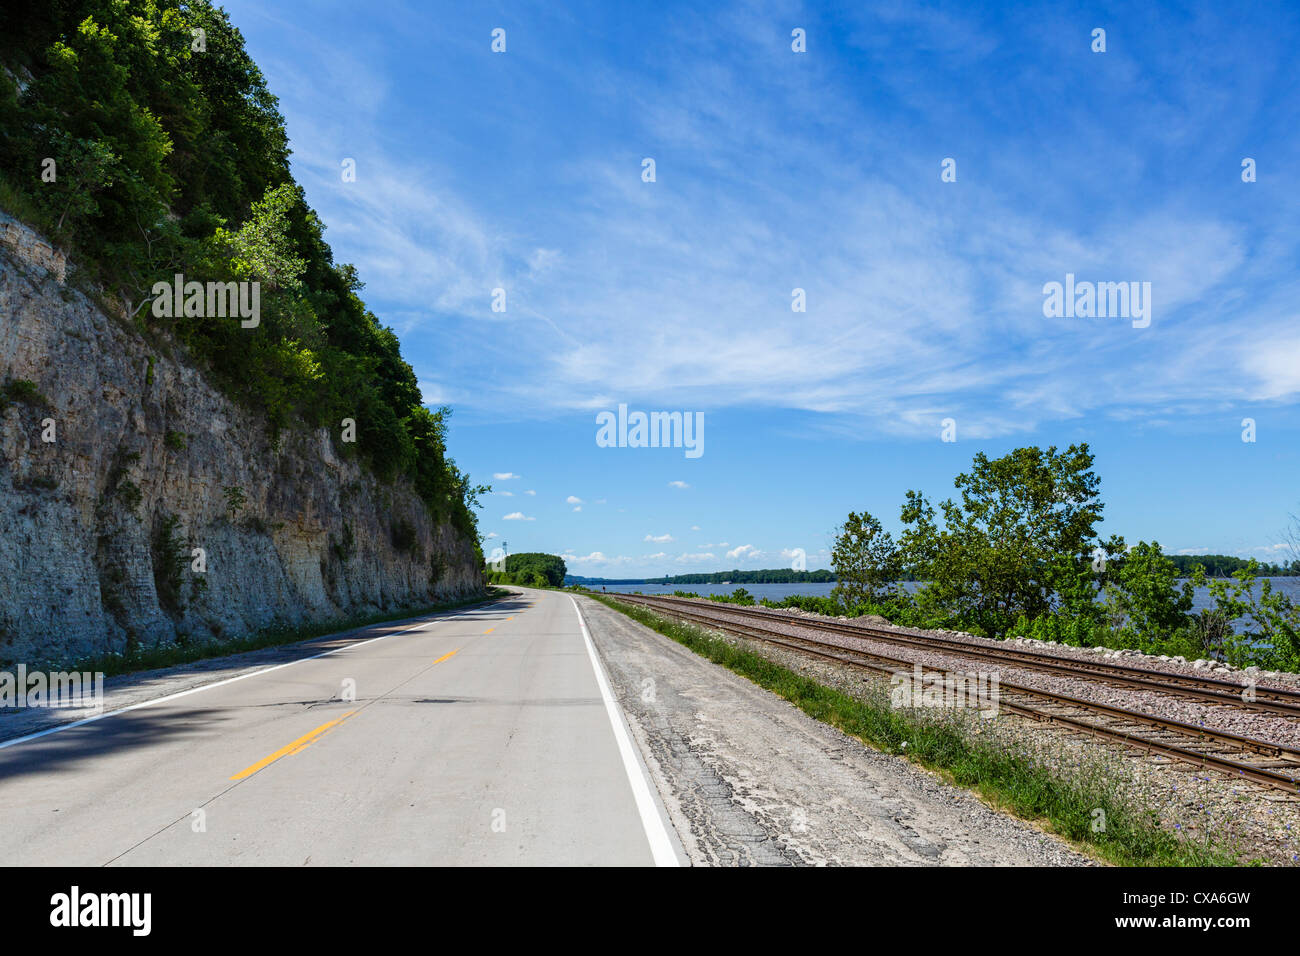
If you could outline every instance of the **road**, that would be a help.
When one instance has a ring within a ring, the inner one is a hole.
[[[241,670],[233,678],[189,683],[180,692],[152,682],[143,700],[112,694],[102,718],[35,737],[0,742],[0,810],[12,865],[162,865],[551,864],[674,865],[683,857],[598,666],[573,599],[553,592],[530,592],[496,604],[448,613],[398,628],[372,628],[373,636],[309,645],[292,662]],[[114,713],[116,695],[132,709]]]
[[[85,723],[50,726],[51,711],[8,714],[0,727],[0,816],[8,840],[10,865],[403,865],[1076,865],[1087,862],[1066,845],[901,759],[866,748],[787,702],[589,598],[526,588],[498,603],[110,682],[104,714]]]

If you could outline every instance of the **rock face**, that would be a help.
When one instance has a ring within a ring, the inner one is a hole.
[[[406,482],[380,483],[351,456],[341,456],[326,429],[283,432],[276,440],[258,420],[233,404],[176,354],[167,353],[63,283],[61,258],[51,258],[25,228],[11,225],[0,239],[0,381],[32,381],[38,390],[8,388],[0,399],[0,662],[68,662],[84,656],[191,638],[232,638],[271,626],[419,606],[478,593],[485,586],[473,543],[449,524],[434,524],[424,504]],[[199,548],[206,571],[195,571]]]

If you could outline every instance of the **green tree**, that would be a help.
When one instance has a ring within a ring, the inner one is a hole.
[[[261,200],[252,204],[249,216],[236,231],[218,227],[211,240],[216,247],[224,247],[233,271],[241,279],[261,282],[270,291],[298,292],[303,288],[300,279],[306,268],[305,259],[300,255],[292,233],[292,215],[301,204],[300,189],[294,185],[286,183],[267,190]]]
[[[562,587],[567,570],[565,562],[558,556],[549,554],[524,552],[509,555],[506,560],[504,572],[495,575],[493,579],[501,583],[513,583],[528,586],[541,586]]]
[[[52,157],[55,161],[55,177],[40,194],[57,233],[76,232],[81,223],[99,213],[99,205],[94,196],[113,183],[118,160],[107,143],[98,140],[77,138],[58,130],[52,137]]]
[[[1149,651],[1172,639],[1176,634],[1191,625],[1189,614],[1193,603],[1194,585],[1190,580],[1178,586],[1179,572],[1175,563],[1165,556],[1158,542],[1139,542],[1114,562],[1115,569],[1104,589],[1106,604],[1122,627],[1134,635],[1137,647]]]
[[[1092,470],[1093,457],[1086,443],[1058,452],[1055,448],[1022,447],[994,460],[981,453],[974,456],[972,469],[953,480],[961,499],[941,502],[942,526],[936,519],[936,511],[921,493],[909,490],[901,515],[905,528],[900,542],[903,564],[927,585],[917,596],[918,605],[930,613],[946,614],[991,636],[1003,636],[1022,616],[1031,620],[1050,612],[1059,590],[1075,588],[1089,569],[1096,528],[1104,507],[1099,498],[1099,479]]]
[[[860,513],[851,512],[837,533],[830,560],[838,582],[831,595],[846,608],[853,608],[860,604],[874,604],[882,593],[897,579],[899,570],[898,552],[892,536],[883,529],[878,519],[866,511]]]
[[[206,0],[47,0],[16,11],[0,8],[0,194],[9,209],[57,240],[78,264],[76,280],[138,318],[156,282],[179,272],[199,281],[256,281],[261,283],[261,325],[251,330],[218,316],[160,321],[145,312],[142,333],[173,333],[192,361],[233,399],[263,417],[272,429],[297,426],[338,428],[343,417],[357,420],[358,442],[337,448],[344,457],[355,454],[379,477],[412,479],[435,521],[447,521],[476,543],[475,496],[481,492],[445,453],[444,413],[425,410],[414,371],[402,357],[397,336],[357,296],[363,286],[354,267],[335,263],[321,223],[290,174],[287,133],[275,99],[226,14]],[[44,158],[56,159],[58,179],[50,184],[40,179]],[[193,50],[194,30],[203,30],[207,49]]]
[[[1252,559],[1246,568],[1235,571],[1231,579],[1215,579],[1208,582],[1209,591],[1215,599],[1217,609],[1230,621],[1243,619],[1248,623],[1245,632],[1228,641],[1225,649],[1229,662],[1236,664],[1259,662],[1274,668],[1300,669],[1300,606],[1283,591],[1274,588],[1267,578],[1259,577],[1259,564]],[[1198,583],[1204,578],[1198,575]]]

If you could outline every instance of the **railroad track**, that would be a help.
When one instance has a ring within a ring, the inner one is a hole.
[[[697,601],[672,597],[634,595],[642,603],[700,608],[741,617],[762,617],[805,628],[989,662],[996,661],[1028,670],[1086,679],[1122,687],[1130,687],[1243,709],[1300,718],[1300,691],[1260,687],[1218,678],[1203,677],[1096,661],[1082,661],[1014,648],[995,648],[969,641],[903,633],[864,625],[794,617],[759,608],[707,605]]]
[[[1043,721],[1199,767],[1207,768],[1295,794],[1300,793],[1300,751],[1265,741],[1065,695],[1000,681],[997,697],[980,701],[1038,721]],[[620,594],[615,599],[705,626],[884,675],[915,674],[916,661],[787,634],[759,624],[765,614],[735,614],[729,608],[722,612],[733,616],[722,617],[697,602]],[[922,681],[948,680],[951,673],[928,665],[921,665]],[[932,641],[927,648],[945,647],[948,642]]]

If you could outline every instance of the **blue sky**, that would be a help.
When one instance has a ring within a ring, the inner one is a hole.
[[[905,489],[943,498],[977,451],[995,455],[1022,444],[1091,443],[1108,507],[1103,532],[1161,542],[1168,551],[1215,551],[1276,559],[1289,513],[1300,511],[1300,79],[1294,65],[1300,9],[1289,5],[924,4],[584,4],[262,3],[226,3],[287,118],[296,175],[325,222],[336,258],[359,266],[369,306],[398,332],[428,403],[452,405],[451,452],[463,469],[494,487],[480,515],[486,545],[564,553],[574,574],[623,576],[788,565],[795,548],[825,567],[831,534],[848,510],[872,510],[894,529]],[[688,459],[681,448],[598,448],[595,414],[623,403],[635,410],[704,412],[704,454]],[[1151,282],[1151,324],[1141,329],[1125,317],[1045,318],[1043,286],[1070,273],[1085,282]],[[342,159],[356,159],[356,182],[342,182]],[[1242,418],[1256,420],[1256,442],[1242,442]],[[1257,182],[1242,182],[1243,158],[1256,161]],[[940,181],[944,159],[956,160],[956,182]],[[1092,52],[1094,28],[1106,29],[1106,52]],[[505,29],[506,52],[491,51],[493,29]],[[806,312],[791,311],[793,289],[805,289]],[[806,53],[791,50],[793,29],[805,30]],[[943,419],[955,421],[956,442],[942,442]],[[642,181],[643,159],[655,160],[655,182]],[[496,288],[505,289],[505,312],[491,309]]]

